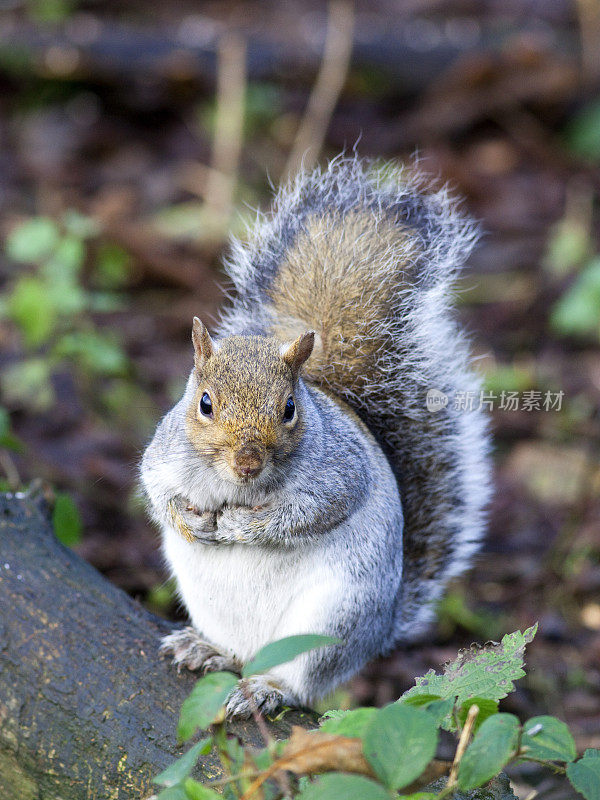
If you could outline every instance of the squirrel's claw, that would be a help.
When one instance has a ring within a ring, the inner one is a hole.
[[[201,669],[204,673],[224,670],[238,673],[242,671],[240,663],[232,656],[219,651],[215,646],[203,639],[193,627],[189,626],[180,630],[174,631],[163,638],[159,652],[164,655],[171,655],[173,664],[177,665],[178,673],[184,666],[193,671]]]
[[[240,719],[247,719],[251,717],[254,709],[264,715],[271,715],[280,707],[284,705],[298,705],[298,700],[266,676],[257,676],[245,681],[245,688],[239,684],[230,694],[226,702],[226,716],[227,720]]]

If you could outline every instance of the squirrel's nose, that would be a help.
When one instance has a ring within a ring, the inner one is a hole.
[[[246,445],[235,452],[233,459],[233,466],[236,473],[242,477],[254,477],[260,472],[263,466],[264,458],[264,451],[256,445]]]

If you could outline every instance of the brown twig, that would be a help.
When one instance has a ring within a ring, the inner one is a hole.
[[[247,680],[243,679],[239,683],[245,698],[248,702],[254,720],[268,750],[271,751],[275,740],[271,735],[260,712],[257,707],[253,696],[249,688]],[[283,771],[274,776],[279,785],[282,792],[285,797],[290,796],[291,789],[288,777]]]
[[[465,723],[460,736],[455,756],[450,772],[446,789],[456,785],[458,771],[460,763],[468,744],[476,718],[479,713],[479,707],[474,703],[469,709]]]
[[[11,491],[17,491],[21,485],[21,481],[19,473],[14,461],[8,451],[4,448],[0,447],[0,466],[4,471],[8,485]]]
[[[329,6],[327,31],[323,57],[318,76],[310,96],[305,113],[297,133],[292,151],[287,163],[284,176],[288,178],[293,177],[302,167],[309,169],[316,163],[322,148],[330,120],[347,76],[353,40],[354,20],[354,4],[349,0],[330,0]]]
[[[233,207],[233,199],[237,178],[242,147],[246,84],[246,44],[244,39],[235,33],[229,32],[220,39],[218,54],[217,103],[212,149],[212,160],[211,167],[205,174],[206,183],[204,191],[206,227],[202,239],[204,245],[206,238],[220,244],[228,229]]]

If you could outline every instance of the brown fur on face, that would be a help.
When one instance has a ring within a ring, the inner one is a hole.
[[[186,415],[186,429],[188,437],[199,454],[211,459],[224,478],[237,482],[244,481],[257,476],[274,456],[285,456],[293,451],[299,442],[302,434],[301,411],[297,408],[295,418],[286,424],[283,419],[286,402],[294,393],[296,374],[301,365],[297,358],[291,361],[287,354],[301,349],[305,359],[310,353],[303,336],[298,338],[303,341],[284,345],[274,338],[259,336],[231,336],[214,345],[208,358],[202,359],[200,369],[197,349],[195,374],[199,382]],[[206,418],[199,410],[200,400],[206,391],[212,402],[212,418]],[[194,336],[195,349],[199,346],[198,337]]]

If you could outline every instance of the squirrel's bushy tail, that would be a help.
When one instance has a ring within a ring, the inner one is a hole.
[[[219,333],[270,333],[291,340],[308,328],[317,331],[315,349],[305,368],[305,379],[336,394],[353,407],[380,441],[398,477],[405,517],[403,595],[397,638],[405,641],[419,634],[432,616],[432,602],[440,596],[446,583],[466,568],[482,534],[484,509],[489,497],[488,432],[484,414],[478,410],[480,382],[470,368],[467,343],[450,313],[452,283],[477,238],[476,226],[459,212],[445,190],[432,192],[416,171],[403,171],[358,160],[339,158],[326,169],[301,175],[277,194],[272,213],[259,219],[248,244],[235,243],[228,270],[238,292],[232,308],[225,314]],[[448,397],[447,405],[433,412],[426,406],[429,389]]]

